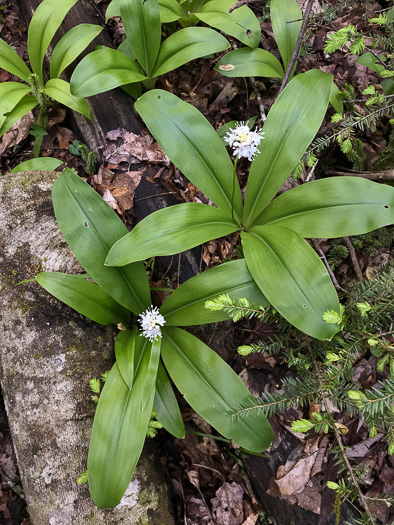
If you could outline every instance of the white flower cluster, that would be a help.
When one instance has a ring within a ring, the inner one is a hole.
[[[264,138],[264,134],[261,130],[252,132],[245,122],[238,122],[234,130],[230,128],[224,139],[232,148],[235,156],[248,158],[249,161],[253,161],[256,154],[260,153],[257,147]]]
[[[158,308],[152,305],[144,313],[140,314],[139,318],[139,322],[143,331],[140,335],[148,338],[151,342],[159,337],[160,337],[161,339],[162,335],[160,327],[164,325],[166,321],[165,321],[164,317],[160,314]]]

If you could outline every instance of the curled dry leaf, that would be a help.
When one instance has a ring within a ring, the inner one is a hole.
[[[0,139],[0,156],[4,153],[6,149],[10,148],[19,143],[28,135],[31,127],[35,120],[35,118],[31,110],[26,114],[10,128]]]
[[[225,482],[215,493],[216,497],[211,500],[213,516],[216,518],[216,522],[222,525],[242,525],[244,517],[243,508],[243,499],[244,491],[243,487],[235,482]]]

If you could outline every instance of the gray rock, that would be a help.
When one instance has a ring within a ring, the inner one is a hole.
[[[86,468],[87,455],[94,410],[90,397],[89,380],[110,369],[114,361],[112,328],[99,326],[78,314],[48,294],[35,282],[14,286],[19,282],[33,277],[41,270],[76,272],[81,269],[60,233],[54,215],[51,200],[51,187],[58,174],[53,172],[26,172],[0,178],[0,363],[1,383],[32,525],[82,525],[86,524],[169,525],[175,523],[168,510],[168,495],[158,454],[154,442],[147,443],[130,486],[130,494],[120,509],[100,510],[92,503],[87,485],[77,486],[76,479]]]

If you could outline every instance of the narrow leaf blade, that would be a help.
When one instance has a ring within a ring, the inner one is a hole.
[[[260,224],[284,226],[297,232],[301,237],[310,238],[331,238],[363,234],[394,222],[394,188],[390,186],[373,182],[357,177],[334,177],[311,182],[292,189],[286,192],[273,201],[259,217]]]
[[[297,0],[272,0],[270,10],[273,31],[284,65],[284,69],[287,70],[296,44],[302,23],[303,14],[298,4]]]
[[[135,55],[138,61],[148,77],[152,76],[152,71],[160,48],[161,32],[160,14],[159,7],[157,0],[120,0],[120,11],[126,34]]]
[[[67,13],[78,0],[63,0],[60,2],[57,0],[44,0],[37,8],[32,18],[29,26],[27,47],[30,61],[33,72],[37,74],[42,82],[43,76],[42,67],[45,54],[52,39]]]
[[[146,79],[137,64],[127,56],[119,51],[108,48],[101,48],[87,55],[78,65],[74,71],[70,81],[72,94],[78,96],[87,97],[113,89],[122,85],[141,81]]]
[[[217,32],[209,28],[197,27],[190,27],[181,30],[173,34],[166,39],[161,46],[155,65],[152,72],[152,76],[158,76],[173,70],[194,59],[229,49],[230,45],[226,39]]]
[[[37,101],[35,97],[31,95],[25,95],[12,109],[7,112],[7,115],[3,115],[0,119],[0,137],[5,133],[20,119],[37,105]]]
[[[165,24],[173,22],[177,20],[182,17],[182,12],[179,4],[177,0],[159,0],[160,15],[161,23]]]
[[[99,35],[103,29],[103,27],[97,25],[84,23],[71,28],[59,41],[53,51],[50,63],[50,79],[58,78],[63,71],[76,59],[95,37]]]
[[[161,422],[166,430],[174,436],[180,439],[185,438],[185,429],[182,418],[176,398],[168,376],[162,363],[160,361],[157,375],[156,386],[156,390],[153,408],[157,414],[157,420]]]
[[[4,40],[0,38],[0,67],[5,70],[27,82],[29,82],[29,77],[31,74],[31,72],[22,59]]]
[[[211,0],[204,3],[200,10],[194,13],[200,20],[210,26],[214,27],[235,38],[246,45],[255,48],[259,45],[261,36],[260,24],[252,10],[245,5],[229,13],[229,9],[234,5],[232,0]]]
[[[227,292],[232,299],[247,298],[250,302],[260,306],[267,306],[269,303],[256,284],[249,272],[244,259],[228,262],[206,271],[186,281],[166,300],[159,311],[166,318],[166,326],[189,326],[223,321],[228,319],[228,315],[220,311],[209,311],[204,307],[206,300],[211,300]]]
[[[196,108],[182,101],[174,95],[162,90],[153,90],[144,94],[135,104],[135,108],[142,118],[152,134],[165,152],[186,177],[223,210],[232,213],[233,207],[235,220],[239,220],[242,215],[242,199],[239,187],[238,180],[234,180],[233,167],[232,163],[224,145],[213,128],[205,118]],[[235,187],[233,196],[233,181]]]
[[[105,263],[112,266],[122,266],[131,262],[142,260],[155,256],[172,255],[189,249],[209,240],[227,235],[239,229],[239,225],[225,212],[215,207],[196,203],[184,203],[156,211],[137,224],[133,230],[115,244],[111,249]]]
[[[72,308],[81,314],[98,323],[104,325],[117,324],[121,322],[126,323],[130,322],[130,313],[115,301],[105,292],[100,287],[93,283],[72,275],[54,272],[41,272],[36,277],[37,282],[47,291],[52,295]]]
[[[269,77],[282,79],[284,76],[284,71],[278,59],[269,52],[259,48],[252,48],[246,47],[230,51],[216,64],[215,69],[225,76],[230,77],[248,77],[252,76],[259,77]]]
[[[145,410],[141,410],[142,396],[142,389],[146,374],[149,356],[145,351],[140,366],[137,372],[133,387],[130,391],[119,371],[116,363],[109,374],[100,397],[94,420],[88,458],[88,470],[89,488],[94,502],[100,508],[107,508],[116,506],[121,499],[130,481],[143,447],[153,404],[155,385],[153,384],[150,398]]]
[[[303,74],[297,75],[288,85],[279,96],[270,111],[264,125],[265,139],[260,146],[261,153],[252,164],[246,190],[244,214],[244,225],[247,230],[272,199],[295,167],[319,129],[327,109],[332,83],[332,76],[317,70],[311,70]]]
[[[55,78],[48,81],[45,86],[45,92],[49,97],[74,110],[82,114],[89,119],[91,118],[91,113],[89,105],[86,100],[82,97],[76,96],[71,94],[70,89],[70,84],[62,79],[55,79]]]
[[[104,261],[111,246],[127,233],[127,229],[115,213],[96,192],[69,169],[65,169],[55,182],[53,189],[53,199],[55,212],[62,234],[77,258],[87,272],[108,294],[125,307],[136,314],[140,313],[150,306],[151,302],[148,282],[143,264],[137,263],[121,268],[105,267]]]
[[[160,358],[161,338],[156,339],[158,340],[153,340],[150,346],[149,357],[149,361],[147,370],[144,381],[143,388],[141,404],[141,410],[144,410],[146,406],[150,399],[152,390],[152,385],[155,385]]]
[[[126,385],[131,389],[134,381],[134,373],[136,338],[139,334],[137,328],[134,326],[132,330],[128,329],[119,331],[116,337],[115,346],[115,355],[119,371]]]
[[[211,349],[191,334],[181,329],[173,327],[165,327],[162,345],[162,357],[167,370],[176,385],[187,401],[204,419],[224,436],[235,441],[239,445],[253,452],[260,452],[268,448],[274,437],[273,431],[264,415],[260,414],[256,418],[239,419],[229,416],[237,411],[250,400],[251,394],[232,369]]]
[[[19,164],[11,170],[11,173],[17,173],[25,171],[42,171],[40,170],[49,171],[53,171],[64,162],[55,158],[49,157],[39,157],[41,158],[36,158],[25,161]]]
[[[312,248],[295,232],[287,228],[276,226],[255,226],[250,232],[241,234],[242,241],[246,262],[251,273],[257,284],[277,311],[297,328],[318,339],[329,339],[337,332],[337,327],[324,322],[322,316],[328,310],[333,310],[339,313],[339,302],[335,289],[327,272],[322,262]]]

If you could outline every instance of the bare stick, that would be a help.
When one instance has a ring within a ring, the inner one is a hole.
[[[374,48],[368,47],[370,46],[365,46],[365,49],[371,53],[380,63],[386,70],[386,68],[387,66],[379,56],[373,49]]]
[[[394,169],[390,170],[376,171],[351,171],[353,170],[345,171],[337,171],[331,170],[327,171],[328,174],[337,176],[354,176],[363,178],[374,181],[385,180],[394,180]]]
[[[254,77],[249,77],[248,79],[249,83],[252,88],[254,93],[255,93],[258,104],[259,105],[260,115],[262,123],[264,123],[266,119],[265,109],[262,98]]]
[[[319,254],[320,258],[323,262],[324,263],[329,274],[336,289],[340,291],[345,292],[345,291],[339,284],[332,270],[322,249],[319,244],[318,240],[314,239],[312,241],[315,248]]]
[[[356,274],[357,278],[359,281],[363,281],[363,277],[362,273],[356,254],[356,252],[352,243],[349,237],[344,237],[344,240],[347,247],[348,248],[350,257]]]
[[[308,3],[306,7],[304,16],[300,31],[295,47],[294,51],[281,86],[278,95],[282,92],[286,85],[289,79],[294,65],[298,57],[299,50],[301,45],[302,41],[307,25],[311,12],[314,0],[308,0]]]
[[[237,2],[229,9],[229,13],[232,13],[234,10],[239,8],[243,6],[243,5],[247,5],[252,3],[258,0],[241,0]]]

